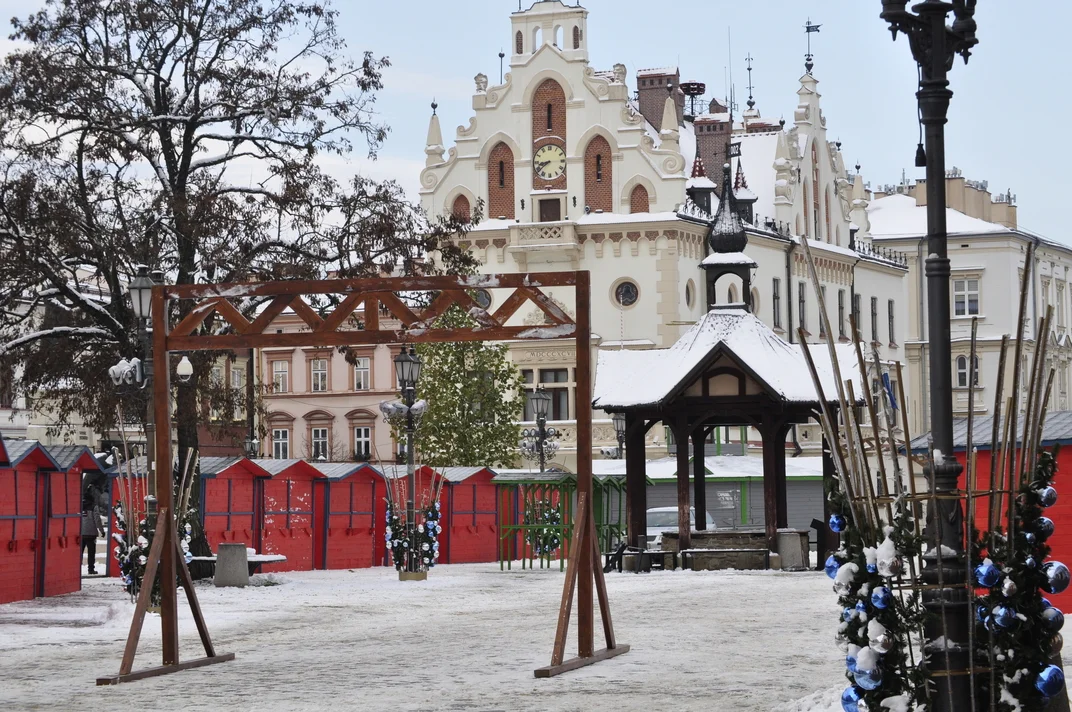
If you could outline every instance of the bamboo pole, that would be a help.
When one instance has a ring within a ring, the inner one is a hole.
[[[1024,413],[1023,433],[1019,451],[1016,484],[1018,488],[1024,475],[1027,453],[1029,448],[1028,444],[1034,418],[1038,388],[1038,381],[1041,377],[1042,357],[1046,350],[1049,309],[1046,314],[1039,323],[1032,360],[1032,364]]]
[[[1003,335],[1000,348],[996,387],[995,391],[990,450],[990,475],[988,488],[991,492],[995,491],[995,481],[999,450],[1000,424],[1002,412],[1001,407],[1004,395],[1004,376],[1009,338],[1008,335]],[[988,524],[988,530],[991,534],[990,550],[993,551],[993,534],[996,524],[996,517],[995,498],[992,494],[989,499]]]
[[[854,317],[850,317],[850,324],[853,330],[853,342],[862,381],[863,395],[871,423],[871,432],[878,464],[879,480],[879,494],[888,496],[887,477],[884,457],[882,452],[877,414],[872,392],[867,374],[866,363],[864,359],[860,342],[859,334],[856,328]],[[892,504],[886,503],[887,522],[892,524],[893,518]]]
[[[875,494],[872,479],[866,464],[866,450],[859,423],[853,408],[849,408],[847,412],[850,422],[850,427],[857,437],[859,444],[857,454],[865,479],[865,486],[864,491],[867,498],[867,503],[875,525],[875,537],[880,536],[882,528],[880,515],[875,500]],[[854,388],[851,381],[846,381],[845,386],[848,395],[855,404]]]

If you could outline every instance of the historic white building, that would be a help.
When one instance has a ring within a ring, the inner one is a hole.
[[[947,199],[948,253],[951,263],[951,321],[954,415],[967,415],[971,319],[978,317],[976,414],[993,412],[1002,335],[1017,338],[1018,297],[1029,243],[1036,246],[1023,330],[1024,343],[1023,370],[1027,374],[1035,351],[1039,321],[1051,304],[1054,310],[1045,366],[1057,369],[1050,404],[1051,411],[1070,408],[1069,380],[1072,367],[1072,248],[1018,228],[1015,198],[1009,192],[992,198],[985,182],[966,180],[958,169],[952,168],[946,178]],[[929,430],[927,299],[924,270],[926,255],[927,210],[925,181],[909,185],[886,186],[865,196],[867,220],[860,222],[865,234],[876,244],[887,245],[906,254],[909,267],[906,308],[910,327],[905,346],[912,390],[906,395],[916,434]],[[1011,344],[1005,374],[1005,395],[1009,396],[1014,358]]]
[[[509,72],[500,86],[489,86],[486,75],[476,75],[472,115],[456,130],[453,147],[445,148],[438,115],[431,116],[421,181],[421,204],[431,214],[451,211],[463,216],[482,203],[484,218],[461,240],[479,257],[485,272],[523,272],[584,269],[592,274],[592,323],[597,349],[668,347],[714,303],[743,302],[787,341],[796,341],[799,326],[809,341],[826,339],[799,240],[808,238],[818,269],[835,339],[848,339],[850,314],[855,309],[860,332],[888,361],[905,359],[907,266],[899,254],[881,255],[854,235],[866,205],[861,177],[848,175],[838,145],[829,141],[816,77],[809,71],[801,77],[792,125],[765,122],[750,98],[748,110],[736,118],[718,101],[709,102],[704,113],[686,113],[686,90],[691,100],[697,83],[681,82],[678,68],[641,70],[634,79],[635,95],[623,64],[601,72],[588,63],[588,10],[548,0],[511,15]],[[701,264],[710,251],[707,236],[723,187],[727,144],[739,144],[740,156],[729,165],[741,217],[748,226],[747,255],[755,262],[747,295],[740,278],[723,278],[709,296]],[[590,395],[575,393],[573,342],[516,343],[511,352],[529,382],[553,391],[553,417],[566,435],[560,462],[571,468],[571,423]],[[608,420],[595,425],[596,448],[615,440]],[[532,308],[514,319],[542,324],[544,314]],[[565,290],[553,296],[573,312],[572,294]],[[799,436],[805,446],[818,441],[818,429]],[[493,289],[480,297],[494,308]]]

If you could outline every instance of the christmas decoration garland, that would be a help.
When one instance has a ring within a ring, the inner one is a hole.
[[[411,554],[411,540],[415,546],[418,565],[415,570],[426,570],[435,566],[439,558],[440,545],[438,539],[442,532],[441,517],[441,506],[438,501],[422,511],[423,522],[417,525],[417,537],[410,536],[411,531],[404,522],[400,513],[396,513],[390,502],[387,506],[385,539],[391,551],[395,568],[400,571],[405,567],[407,556]]]
[[[525,541],[537,556],[550,558],[561,546],[561,527],[562,517],[560,505],[555,504],[549,499],[538,499],[529,503],[526,508],[524,522],[527,527]]]
[[[897,585],[909,558],[919,556],[922,539],[916,534],[909,503],[899,498],[892,503],[893,522],[883,528],[881,542],[870,542],[870,537],[854,520],[847,498],[835,482],[828,496],[835,510],[829,520],[829,527],[841,536],[841,547],[825,561],[826,574],[832,578],[842,613],[835,642],[846,655],[846,676],[851,683],[841,696],[844,712],[876,712],[892,705],[902,705],[894,709],[911,709],[924,698],[926,679],[909,647],[910,636],[920,630],[925,612],[918,594],[903,595]]]
[[[128,526],[122,504],[115,504],[114,511],[119,532],[113,532],[112,537],[116,544],[113,548],[113,556],[117,560],[120,572],[120,581],[124,589],[130,596],[132,601],[136,600],[141,589],[156,524],[155,518],[147,517],[139,521],[138,536],[134,537],[132,528]],[[183,534],[180,543],[187,565],[193,559],[189,548],[192,536],[192,526],[190,519],[195,516],[193,510],[188,510],[183,518],[182,530]],[[153,583],[151,598],[151,606],[158,606],[160,602],[160,587],[158,577]]]
[[[1057,491],[1052,487],[1057,468],[1054,454],[1042,450],[1030,478],[1019,487],[1015,505],[1015,523],[1011,542],[1007,531],[1000,527],[983,535],[974,530],[972,552],[975,583],[980,587],[975,600],[977,619],[977,659],[987,661],[995,670],[993,691],[990,675],[979,675],[980,687],[984,699],[994,698],[1001,712],[1044,710],[1052,696],[1062,691],[1064,684],[1063,671],[1050,660],[1060,652],[1063,641],[1060,632],[1064,617],[1042,594],[1059,594],[1069,586],[1070,572],[1063,563],[1045,560],[1051,551],[1047,541],[1054,531],[1053,521],[1044,516],[1044,510],[1057,502]]]

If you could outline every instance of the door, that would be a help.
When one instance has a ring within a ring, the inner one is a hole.
[[[547,199],[539,201],[539,206],[540,222],[561,221],[561,204],[558,198],[553,199]]]
[[[312,483],[313,504],[312,509],[313,514],[311,520],[313,536],[313,568],[319,570],[326,569],[327,553],[327,523],[329,519],[329,510],[330,494],[327,480],[317,480]]]
[[[36,478],[36,523],[34,559],[34,597],[42,597],[45,593],[45,563],[46,547],[48,539],[49,508],[48,504],[50,491],[48,473],[38,471]],[[81,541],[79,537],[79,546]]]

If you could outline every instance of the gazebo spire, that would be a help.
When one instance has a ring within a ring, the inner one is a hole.
[[[740,217],[736,208],[733,185],[730,175],[730,166],[727,162],[723,168],[723,179],[721,185],[720,202],[712,223],[708,239],[711,251],[717,253],[732,253],[743,252],[747,244],[747,235]]]

